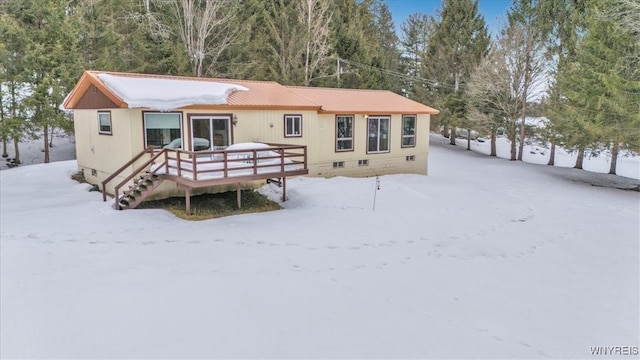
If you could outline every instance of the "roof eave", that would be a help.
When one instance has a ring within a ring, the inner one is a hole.
[[[91,85],[93,85],[120,108],[128,108],[128,104],[110,90],[97,76],[98,72],[92,71],[85,71],[74,88],[72,90],[63,105],[64,108],[70,110],[74,109],[78,102],[82,97]]]

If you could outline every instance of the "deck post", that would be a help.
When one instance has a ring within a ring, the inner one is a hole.
[[[283,177],[282,182],[282,187],[283,191],[282,200],[284,203],[286,200],[286,177]]]
[[[191,194],[191,189],[187,187],[186,189],[185,187],[185,197],[186,211],[187,215],[191,215],[191,206],[190,202]]]
[[[237,204],[239,210],[241,207],[241,194],[240,183],[236,183],[237,197]]]

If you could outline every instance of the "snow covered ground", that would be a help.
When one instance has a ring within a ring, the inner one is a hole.
[[[0,172],[0,357],[97,358],[232,358],[591,358],[591,346],[639,346],[640,193],[612,188],[638,185],[637,180],[576,170],[505,161],[445,144],[449,140],[433,135],[428,176],[410,175],[382,176],[373,209],[376,178],[296,178],[288,181],[288,198],[283,210],[196,222],[183,221],[162,210],[115,211],[96,193],[68,178],[77,169],[74,161],[20,167]],[[261,191],[276,199],[281,189],[266,186]]]
[[[618,155],[617,171],[617,175],[636,179],[640,179],[640,157],[630,152],[625,151]],[[523,151],[523,161],[534,164],[545,165],[549,162],[550,150],[543,145],[535,144],[525,144]],[[605,151],[597,156],[589,154],[585,155],[583,167],[586,171],[601,173],[608,173],[610,167],[611,155],[609,151]],[[577,152],[568,152],[561,147],[557,147],[555,157],[555,166],[562,167],[574,167],[576,162]],[[497,157],[506,159],[510,159],[510,143],[506,137],[498,137],[496,143]],[[490,140],[485,138],[485,142],[471,141],[471,150],[485,154],[490,154]],[[456,139],[456,144],[466,149],[467,143],[467,139]]]
[[[54,135],[53,141],[53,145],[50,149],[50,161],[52,162],[70,160],[75,159],[75,146],[74,137],[61,132],[61,133]],[[44,162],[44,146],[42,138],[35,140],[29,140],[19,144],[20,158],[21,158],[22,166],[26,165],[39,164]],[[15,154],[13,142],[7,143],[7,152],[10,158],[14,158]],[[0,157],[0,170],[4,170],[8,169],[6,160]]]

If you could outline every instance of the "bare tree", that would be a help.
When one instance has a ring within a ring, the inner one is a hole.
[[[326,57],[330,49],[329,38],[331,15],[329,11],[329,2],[325,0],[299,0],[298,7],[300,21],[305,27],[305,41],[306,48],[304,62],[304,85],[308,86],[313,78],[313,76],[320,64]]]
[[[517,160],[516,136],[518,121],[522,118],[524,103],[534,86],[525,86],[526,74],[530,69],[528,59],[523,49],[526,45],[524,30],[521,26],[510,26],[502,32],[501,36],[493,45],[489,54],[481,63],[472,75],[469,85],[469,90],[472,97],[472,108],[471,115],[487,122],[494,131],[502,121],[506,127],[507,135],[511,143],[511,160]],[[536,79],[533,75],[530,79]]]
[[[205,70],[210,71],[214,69],[218,58],[231,43],[238,32],[232,26],[236,11],[236,0],[154,0],[160,5],[167,3],[172,7],[172,12],[178,24],[179,35],[184,45],[192,67],[193,75],[199,77],[205,75]],[[145,2],[146,7],[149,2]]]

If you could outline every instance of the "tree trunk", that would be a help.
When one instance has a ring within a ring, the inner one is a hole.
[[[511,161],[515,161],[517,158],[517,149],[515,139],[515,133],[514,135],[514,139],[512,139],[511,144],[511,155],[510,159]]]
[[[2,101],[2,83],[0,83],[0,122],[3,128],[5,124],[4,113],[4,105]],[[3,159],[8,157],[7,148],[7,139],[6,134],[2,134],[2,155]]]
[[[459,90],[459,79],[460,75],[457,71],[454,75],[454,92],[457,94]],[[456,145],[456,128],[454,125],[451,129],[450,141],[450,145]]]
[[[579,169],[583,169],[583,164],[585,149],[582,145],[578,150],[578,154],[574,168]]]
[[[524,116],[526,108],[526,104],[524,107],[523,105],[523,117],[522,122],[520,126],[519,137],[519,144],[518,149],[517,160],[523,161],[522,160],[523,154],[523,150],[525,138],[525,120]]]
[[[496,145],[496,129],[492,129],[491,134],[491,149],[490,156],[494,156],[495,157],[497,156]]]
[[[16,139],[14,139],[14,150],[15,154],[14,157],[14,161],[16,165],[20,165],[21,163],[20,158],[19,145],[19,141]]]
[[[50,162],[49,153],[49,137],[48,126],[46,125],[45,124],[43,134],[44,132],[44,163],[48,163]]]
[[[471,129],[467,129],[468,132],[467,137],[467,150],[471,150],[470,146],[471,140]]]
[[[619,151],[619,144],[618,142],[614,142],[614,143],[611,150],[612,156],[609,173],[614,175],[616,174],[617,160],[618,155]]]
[[[548,162],[547,165],[552,166],[556,165],[555,164],[555,156],[556,146],[555,141],[554,139],[551,143],[550,153],[550,157]]]
[[[51,126],[49,141],[49,146],[50,148],[54,146],[53,143],[55,128],[55,126]]]
[[[449,135],[449,126],[446,124],[445,123],[442,134],[445,138],[448,133]]]

